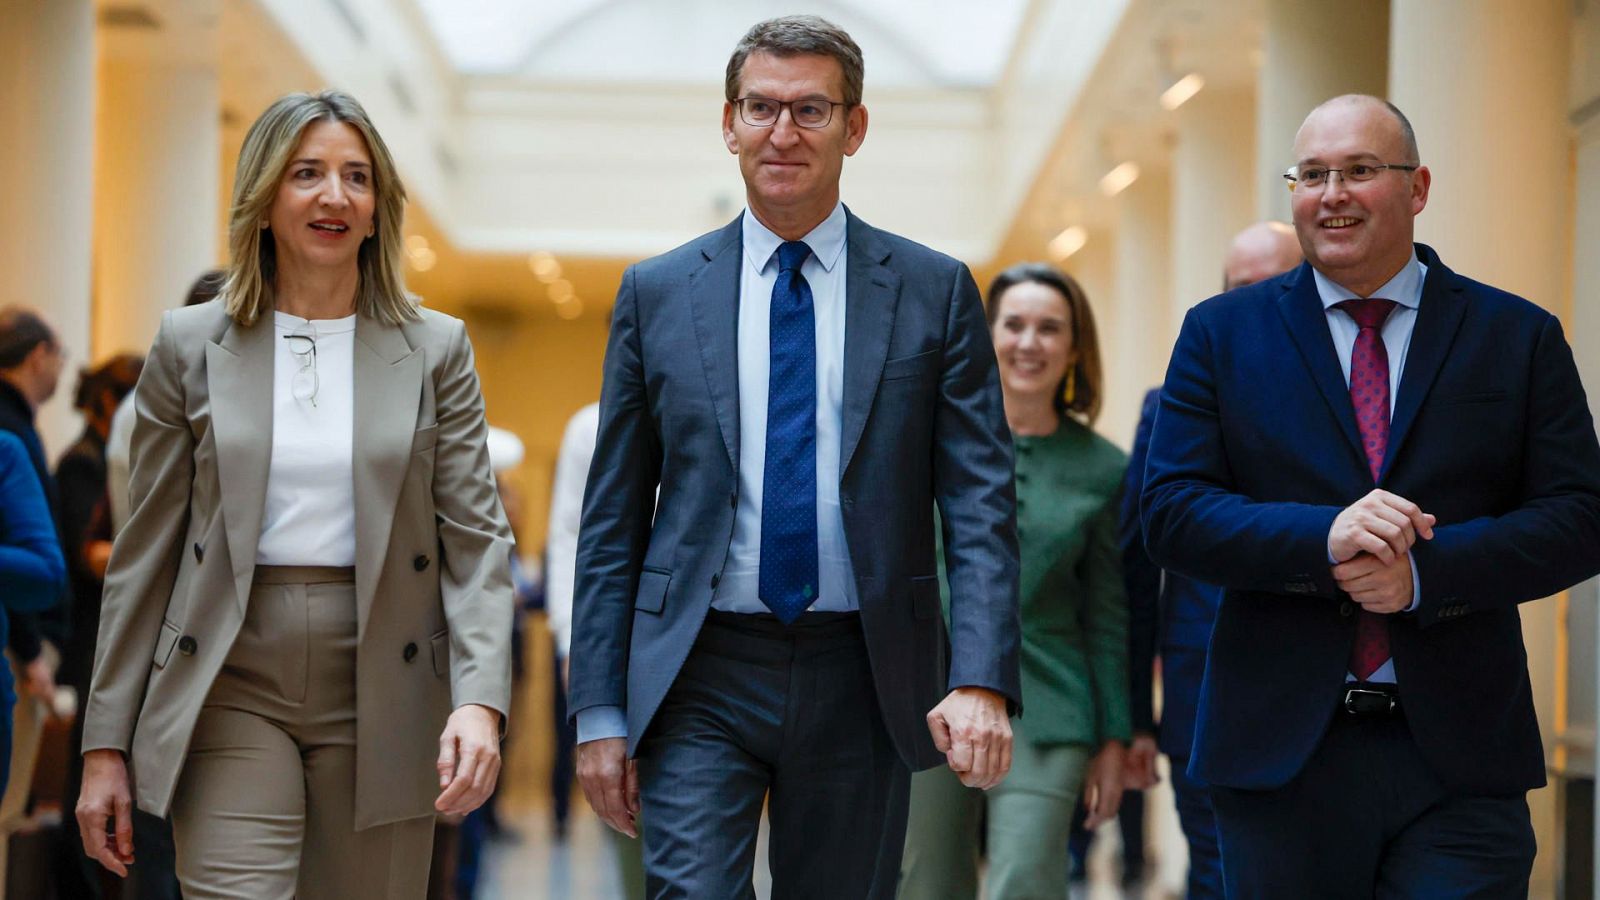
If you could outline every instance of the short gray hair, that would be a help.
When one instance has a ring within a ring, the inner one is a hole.
[[[751,53],[762,52],[781,57],[800,55],[820,55],[832,58],[840,64],[844,78],[844,103],[850,106],[860,105],[862,99],[864,72],[863,58],[860,48],[847,32],[827,20],[811,15],[795,15],[765,20],[752,27],[737,44],[727,66],[725,81],[725,95],[728,102],[733,103],[738,97],[743,65]]]

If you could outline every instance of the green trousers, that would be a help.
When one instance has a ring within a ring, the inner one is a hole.
[[[990,900],[1066,898],[1069,861],[1067,848],[1073,814],[1091,752],[1085,745],[1038,746],[1028,742],[1019,729],[1016,733],[1012,769],[1000,785],[987,792],[965,787],[945,765],[913,775],[909,819],[898,893],[900,900],[975,900],[979,895],[979,827],[986,827],[988,864],[985,896]]]

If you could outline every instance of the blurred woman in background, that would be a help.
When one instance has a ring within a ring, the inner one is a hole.
[[[978,897],[979,827],[986,822],[987,873],[984,895],[992,899],[1065,896],[1068,874],[1067,842],[1074,809],[1081,792],[1091,828],[1116,815],[1123,786],[1123,756],[1129,736],[1127,605],[1117,538],[1117,499],[1126,464],[1126,455],[1091,430],[1104,394],[1095,325],[1084,291],[1073,279],[1044,264],[1021,264],[999,274],[988,291],[987,310],[1015,452],[1018,534],[1020,550],[1021,676],[1026,715],[1013,721],[1015,744],[1011,773],[988,793],[965,787],[947,767],[915,774],[899,895],[901,899]]]

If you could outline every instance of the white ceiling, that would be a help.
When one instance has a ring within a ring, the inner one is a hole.
[[[762,19],[797,12],[793,5],[779,0],[414,0],[448,60],[463,74],[517,75],[539,81],[628,84],[716,84],[734,44],[752,24]],[[866,86],[898,88],[984,88],[1001,77],[1024,21],[1029,0],[869,0],[815,0],[810,11],[837,23],[855,37],[868,61]]]

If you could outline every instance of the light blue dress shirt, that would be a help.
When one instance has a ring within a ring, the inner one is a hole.
[[[769,611],[758,595],[763,487],[770,367],[770,302],[779,271],[776,253],[783,241],[746,209],[741,222],[744,263],[741,269],[737,340],[740,441],[737,502],[729,554],[711,602],[714,609],[739,613],[763,613]],[[846,311],[847,217],[841,202],[827,218],[802,238],[812,252],[800,269],[812,291],[816,347],[816,470],[819,566],[819,591],[811,611],[856,611],[859,605],[845,534],[839,497]],[[578,711],[576,742],[626,736],[625,716],[621,707],[597,706]]]
[[[1392,416],[1410,343],[1422,297],[1423,286],[1427,270],[1413,252],[1411,259],[1394,277],[1369,296],[1393,301],[1397,304],[1380,330],[1389,361],[1390,396],[1390,412]],[[1348,386],[1354,344],[1360,329],[1352,317],[1335,305],[1346,300],[1363,298],[1313,269],[1315,284],[1322,303],[1345,381]],[[1394,683],[1396,679],[1393,659],[1385,661],[1368,681]],[[1412,558],[1413,598],[1406,611],[1415,611],[1420,597],[1420,582],[1414,558]],[[1330,548],[1329,559],[1334,562]]]

